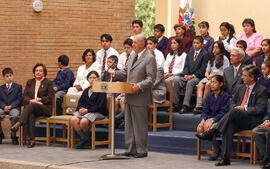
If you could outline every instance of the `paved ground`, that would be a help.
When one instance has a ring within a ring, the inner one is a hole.
[[[8,140],[5,140],[4,144],[0,145],[0,169],[14,168],[19,169],[25,169],[34,168],[32,169],[47,168],[78,168],[105,169],[141,169],[139,168],[148,169],[202,169],[217,168],[214,166],[214,162],[210,162],[206,160],[206,157],[202,157],[202,160],[198,161],[195,156],[184,155],[174,154],[169,154],[149,152],[149,156],[146,158],[138,159],[132,158],[128,160],[108,160],[104,161],[100,160],[100,156],[106,154],[110,154],[110,149],[100,148],[94,151],[88,149],[80,150],[72,149],[68,149],[63,145],[57,144],[47,147],[43,143],[39,143],[36,147],[30,149],[24,146],[14,146],[10,144]],[[251,168],[253,169],[260,168],[260,165],[250,166],[248,160],[232,160],[232,165],[224,167],[218,167],[218,169],[247,169]],[[123,150],[116,150],[117,154],[123,152]]]

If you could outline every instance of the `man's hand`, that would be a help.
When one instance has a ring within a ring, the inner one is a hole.
[[[234,108],[241,110],[245,110],[244,106],[237,106]]]
[[[185,75],[184,77],[185,81],[189,81],[191,79],[195,77],[192,75]]]
[[[9,106],[5,106],[4,109],[5,112],[9,112],[10,111]]]
[[[166,79],[170,77],[173,76],[173,73],[166,73],[164,76],[165,80]]]
[[[82,91],[82,87],[79,85],[75,85],[75,87],[78,91]]]
[[[55,92],[56,90],[57,92],[58,88],[54,86],[53,88]]]
[[[132,93],[134,94],[138,93],[140,89],[138,85],[134,83],[132,83],[133,87],[132,85]]]
[[[265,120],[261,125],[261,128],[264,130],[268,130],[266,129],[270,127],[270,121],[269,120]]]

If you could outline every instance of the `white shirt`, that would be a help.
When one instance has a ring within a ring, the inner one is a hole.
[[[175,58],[175,60],[172,72],[173,74],[174,75],[182,73],[182,72],[184,68],[186,58],[187,54],[183,52],[181,56],[178,56],[178,54]],[[164,73],[168,73],[169,71],[169,67],[171,62],[173,58],[173,57],[174,56],[169,53],[167,56],[164,66]]]
[[[95,63],[96,62],[102,66],[103,66],[103,59],[105,51],[103,48],[99,50],[96,54],[96,59]],[[107,69],[107,58],[112,55],[117,55],[115,56],[119,57],[119,53],[113,48],[111,47],[107,50],[106,51],[106,56],[105,65],[105,69]]]
[[[236,76],[237,74],[241,64],[239,64],[236,68],[233,64],[234,74],[235,76],[235,68],[237,71],[236,72]]]
[[[13,83],[12,81],[9,85],[9,89],[10,89]],[[6,83],[6,87],[8,88],[8,83]]]
[[[125,66],[126,61],[127,57],[127,53],[126,52],[122,52],[124,53],[121,53],[118,59],[118,63],[117,67],[120,69],[123,69]],[[133,50],[130,54],[130,56],[135,53]]]
[[[225,39],[226,40],[222,40],[223,43],[226,51],[231,52],[231,50],[234,46],[236,43],[236,38],[234,37],[232,37],[230,41],[228,42],[230,43],[227,42],[229,38],[229,34]],[[219,36],[215,39],[218,40],[219,40]]]
[[[138,61],[140,57],[146,49],[142,50],[139,54],[138,52],[138,58],[137,59]]]
[[[155,56],[156,61],[157,63],[160,67],[164,67],[165,61],[165,60],[164,56],[162,52],[155,48],[154,50]]]
[[[87,69],[86,70],[86,66],[85,64],[80,66],[78,69],[76,78],[74,83],[73,86],[78,85],[80,85],[81,86],[83,90],[90,86],[89,81],[88,83],[87,77],[88,73],[93,70],[97,71],[100,76],[101,74],[102,65],[99,64],[95,62]]]

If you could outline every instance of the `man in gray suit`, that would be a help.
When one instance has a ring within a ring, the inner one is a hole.
[[[116,79],[127,79],[127,83],[133,83],[132,94],[126,94],[125,97],[126,102],[125,107],[125,143],[127,148],[126,152],[121,155],[132,156],[136,158],[140,158],[147,157],[147,148],[148,126],[148,106],[152,104],[152,87],[156,77],[157,68],[155,59],[145,48],[146,44],[146,40],[144,34],[139,34],[135,36],[133,42],[133,49],[136,54],[132,54],[126,65],[124,69],[116,71],[111,70],[107,71]]]
[[[224,85],[226,88],[228,93],[232,96],[232,94],[236,92],[235,90],[239,84],[242,84],[243,82],[241,78],[243,66],[244,67],[246,65],[242,64],[242,62],[243,59],[245,54],[243,50],[239,48],[232,48],[230,56],[231,66],[227,67],[224,71]]]

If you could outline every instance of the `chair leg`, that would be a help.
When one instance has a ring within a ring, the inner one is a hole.
[[[95,125],[92,124],[91,131],[92,129],[91,133],[92,131],[91,144],[92,142],[91,149],[94,150],[95,150]]]
[[[46,146],[49,146],[50,144],[50,125],[48,121],[46,124]]]
[[[71,143],[70,148],[73,148],[74,144],[74,130],[72,126],[70,130],[71,130]]]
[[[169,123],[170,125],[169,130],[171,131],[173,128],[173,109],[172,105],[170,105],[169,110]]]
[[[152,129],[153,124],[153,120],[152,122],[153,119],[152,116],[153,118],[152,114],[152,110],[150,107],[148,114],[148,129]]]
[[[237,145],[236,152],[239,153],[240,151],[241,137],[237,137]],[[236,158],[239,159],[239,157]]]
[[[257,157],[258,159],[257,154],[258,156],[257,151],[256,144],[254,140],[253,141],[253,164],[255,165],[257,161]]]
[[[66,124],[63,124],[62,127],[62,136],[63,138],[67,138],[67,128]],[[64,140],[63,143],[65,143]]]
[[[157,130],[157,108],[154,103],[153,114],[153,132],[156,132]]]
[[[67,129],[67,148],[70,148],[70,134],[71,130],[70,123],[68,120]]]
[[[254,145],[253,141],[254,143],[253,138],[251,135],[250,142],[250,164],[252,165],[254,160],[253,157],[254,152],[253,149],[254,151],[253,146]]]
[[[56,124],[54,122],[53,127],[53,142],[55,145],[56,141]]]
[[[201,152],[200,154],[201,150],[201,141],[198,137],[197,139],[197,160],[200,160]]]
[[[108,148],[111,148],[111,140],[112,142],[111,137],[112,132],[111,134],[112,128],[112,126],[110,122],[109,122],[108,126],[109,124],[108,131]],[[92,132],[93,132],[93,131],[92,130]]]

